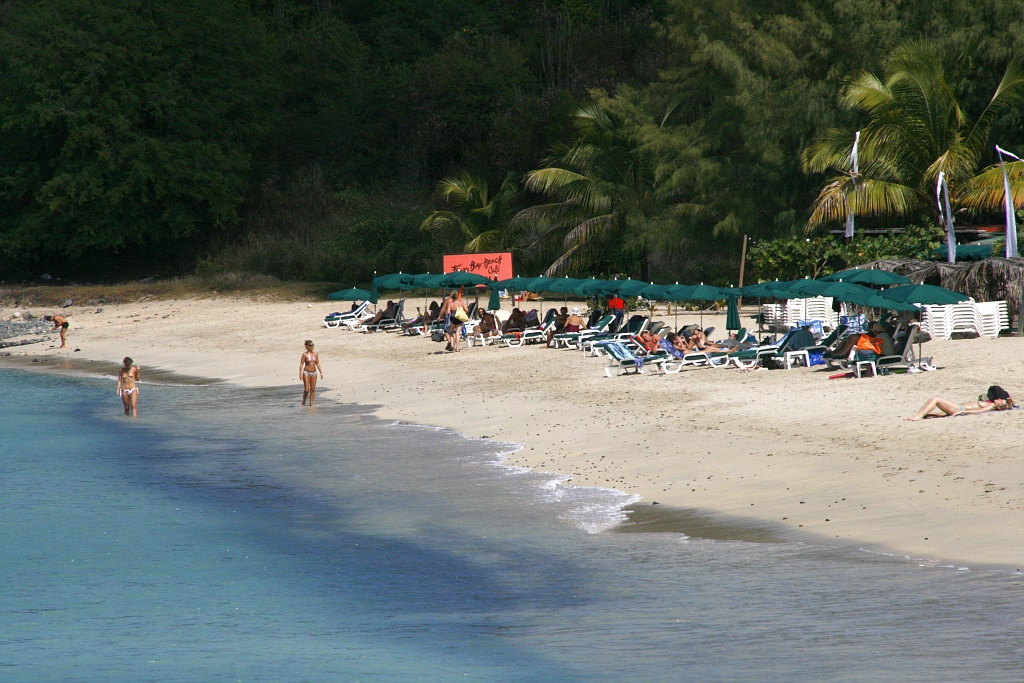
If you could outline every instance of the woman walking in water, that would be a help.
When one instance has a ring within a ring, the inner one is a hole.
[[[314,350],[314,343],[310,340],[305,340],[305,350],[300,359],[300,378],[303,382],[304,390],[303,394],[302,405],[306,404],[307,396],[309,401],[309,406],[312,407],[314,403],[315,390],[317,381],[317,371],[323,379],[323,372],[318,359],[318,355]]]
[[[123,365],[119,370],[117,388],[117,394],[121,397],[124,407],[124,416],[137,417],[137,406],[139,390],[137,384],[140,377],[140,368],[133,365],[133,359],[126,356],[123,360]]]

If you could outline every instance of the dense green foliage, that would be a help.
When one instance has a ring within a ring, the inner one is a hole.
[[[519,273],[622,274],[662,281],[735,281],[743,233],[759,241],[805,235],[819,193],[841,164],[805,162],[805,149],[867,128],[877,109],[850,105],[851,86],[866,74],[889,74],[902,47],[926,35],[942,95],[971,121],[980,120],[1014,55],[1024,55],[1024,0],[951,0],[940,5],[869,0],[341,0],[6,0],[0,14],[0,274],[109,275],[173,274],[199,265],[205,271],[251,270],[286,277],[365,284],[374,271],[438,270],[441,253],[502,245],[513,249]],[[1024,156],[1020,107],[995,107],[984,118],[986,136],[972,141],[974,172],[994,162],[993,141]],[[908,179],[916,198],[897,219],[891,211],[858,219],[858,227],[898,227],[935,220],[924,184]],[[991,187],[963,185],[979,198],[957,220],[997,220]],[[930,159],[895,158],[926,181],[933,147]],[[839,227],[836,212],[813,224],[816,236]],[[451,218],[426,233],[419,226],[431,216]],[[524,189],[479,193],[483,186]],[[1013,168],[1015,184],[1024,184],[1024,170]]]
[[[755,278],[751,281],[774,279],[789,280],[807,277],[815,278],[858,266],[868,262],[887,259],[924,259],[939,245],[944,233],[940,227],[933,225],[922,227],[910,225],[903,231],[879,237],[859,237],[847,243],[834,236],[780,239],[756,243],[751,247],[749,261]]]

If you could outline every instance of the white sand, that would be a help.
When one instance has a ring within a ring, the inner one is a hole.
[[[523,465],[571,475],[571,484],[608,486],[643,496],[643,501],[776,523],[824,539],[912,557],[981,566],[1024,567],[1024,411],[906,422],[931,394],[961,402],[973,400],[991,384],[1000,384],[1017,398],[1024,398],[1024,338],[934,340],[923,347],[941,370],[921,374],[833,380],[816,368],[785,371],[685,370],[677,375],[604,378],[602,359],[585,358],[578,352],[533,346],[520,348],[474,347],[457,354],[437,353],[444,347],[426,339],[325,329],[320,322],[338,303],[270,303],[234,297],[103,306],[103,312],[76,306],[64,311],[71,324],[67,350],[51,349],[48,344],[8,349],[16,356],[63,356],[117,363],[128,354],[144,369],[154,368],[225,380],[248,386],[293,385],[300,399],[298,364],[304,338],[314,339],[325,373],[317,399],[379,405],[379,416],[454,428],[468,434],[525,444],[512,459]],[[704,322],[724,330],[724,317],[704,315]],[[144,388],[139,407],[144,420],[146,407]]]

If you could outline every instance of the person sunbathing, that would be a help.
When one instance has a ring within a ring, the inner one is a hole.
[[[660,338],[652,333],[648,330],[643,330],[637,337],[639,341],[648,352],[654,352],[661,349]]]
[[[492,312],[483,312],[480,317],[480,323],[474,328],[474,334],[484,337],[488,337],[495,336],[500,334],[500,324]]]
[[[395,303],[389,300],[385,308],[377,312],[374,316],[362,323],[365,328],[379,324],[382,319],[393,319],[395,315]]]
[[[691,334],[689,340],[690,352],[716,352],[727,351],[727,348],[721,347],[714,343],[709,341],[702,330],[696,329]]]
[[[510,316],[502,327],[502,333],[520,332],[526,329],[527,326],[525,316],[519,308],[513,308]]]
[[[994,411],[1008,410],[1013,408],[1013,401],[1009,394],[1000,387],[994,386],[989,388],[987,396],[980,396],[976,402],[959,403],[937,396],[930,397],[916,414],[905,419],[909,421],[918,421],[928,417],[942,417],[979,414]]]

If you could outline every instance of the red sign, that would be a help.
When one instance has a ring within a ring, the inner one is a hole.
[[[490,279],[504,280],[513,277],[512,264],[512,256],[510,252],[503,252],[499,253],[479,253],[444,255],[443,260],[443,273],[449,273],[459,271],[479,274]]]

